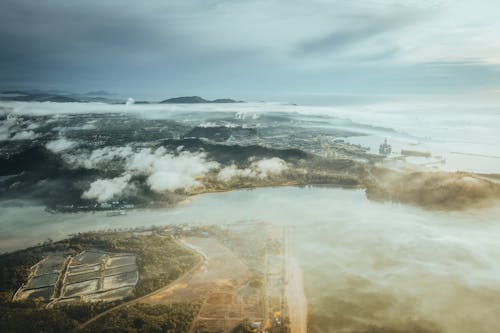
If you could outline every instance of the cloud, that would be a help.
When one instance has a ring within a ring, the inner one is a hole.
[[[363,17],[353,21],[346,28],[345,26],[338,28],[324,36],[314,38],[301,42],[296,49],[297,55],[328,52],[339,52],[359,43],[363,43],[380,35],[392,31],[409,24],[411,20],[404,20],[400,17],[375,18]],[[406,15],[406,19],[410,15]],[[357,22],[358,20],[363,22]]]
[[[22,118],[15,116],[11,114],[8,114],[5,120],[0,121],[0,140],[33,140],[39,136],[31,129],[35,129],[32,122],[26,121]]]
[[[29,130],[33,130],[39,128],[40,126],[39,124],[32,122],[31,123],[30,122],[26,128]]]
[[[193,153],[184,151],[176,155],[170,154],[162,147],[155,150],[149,149],[143,149],[129,158],[126,167],[128,171],[137,174],[148,175],[147,183],[153,191],[159,192],[168,191],[173,191],[181,189],[189,190],[203,185],[196,179],[203,176],[211,170],[219,167],[219,163],[212,161],[207,161],[205,153]]]
[[[66,162],[74,167],[80,167],[88,169],[104,169],[109,166],[114,167],[120,167],[124,164],[126,160],[134,154],[132,147],[128,146],[122,147],[106,147],[97,149],[90,152],[79,152],[76,154],[64,154],[63,158]]]
[[[108,169],[119,170],[129,175],[137,175],[146,176],[146,184],[154,191],[159,192],[181,190],[189,190],[203,185],[198,179],[204,177],[209,171],[219,168],[219,163],[207,160],[206,154],[202,152],[191,153],[186,151],[178,150],[175,154],[167,152],[165,148],[161,147],[156,149],[147,148],[135,149],[130,146],[122,147],[107,147],[94,150],[90,152],[78,152],[75,154],[63,154],[64,160],[74,167],[81,167],[89,169],[104,170]]]
[[[247,168],[245,169],[239,169],[236,165],[232,164],[232,165],[222,168],[219,172],[217,176],[218,179],[222,181],[227,182],[234,178],[253,178],[257,176],[257,173],[253,170]]]
[[[128,187],[128,183],[131,179],[131,175],[125,173],[125,175],[118,177],[110,179],[101,179],[97,180],[90,184],[90,188],[82,194],[82,199],[94,199],[100,202],[105,202],[115,198],[121,195],[124,190]]]
[[[11,140],[32,140],[38,137],[38,136],[35,132],[31,131],[18,131],[20,132],[16,132],[10,139]]]
[[[274,175],[280,174],[288,168],[286,162],[280,158],[272,157],[274,158],[264,159],[252,163],[252,167],[256,169],[259,177],[264,178]]]
[[[500,27],[495,15],[499,6],[497,2],[484,0],[457,3],[446,0],[434,1],[397,1],[391,0],[358,2],[313,0],[308,2],[280,0],[274,1],[151,1],[139,4],[130,0],[116,1],[88,1],[67,6],[64,1],[4,0],[0,14],[0,44],[5,46],[0,55],[1,86],[39,86],[43,88],[58,86],[81,91],[95,90],[95,81],[101,87],[142,98],[147,94],[161,99],[167,90],[173,95],[197,92],[213,98],[220,94],[248,94],[252,90],[259,100],[271,87],[275,94],[320,89],[337,77],[345,90],[358,91],[361,86],[371,86],[372,82],[363,83],[364,75],[384,77],[377,66],[365,66],[358,72],[349,70],[367,62],[386,61],[393,70],[400,72],[411,71],[409,67],[396,67],[402,63],[412,65],[433,61],[474,59],[486,63],[500,63],[500,48],[496,32]],[[350,65],[348,73],[317,72],[318,68],[333,71],[346,63]],[[358,78],[352,82],[344,74]]]
[[[233,164],[220,169],[217,175],[217,179],[221,181],[227,182],[235,178],[258,178],[263,179],[268,177],[275,176],[280,174],[284,171],[288,169],[287,163],[283,160],[279,158],[273,157],[274,158],[263,159],[254,161],[250,164],[249,168],[245,168],[241,169]]]
[[[203,185],[192,176],[192,175],[181,173],[174,171],[157,171],[148,176],[147,183],[153,191],[159,192],[168,191],[174,191],[180,189],[189,190]]]
[[[5,121],[0,122],[0,140],[8,140],[10,137],[10,129],[13,125],[13,122],[9,120],[5,120]]]
[[[209,160],[205,152],[190,152],[177,149],[175,153],[168,152],[165,148],[161,147],[155,149],[149,148],[135,149],[129,146],[123,147],[106,147],[82,154],[71,155],[63,153],[63,158],[74,166],[102,170],[109,169],[118,170],[129,178],[120,177],[109,180],[100,180],[92,183],[90,190],[85,192],[85,198],[97,198],[97,194],[101,189],[104,194],[98,198],[111,196],[122,191],[125,187],[124,183],[129,181],[131,176],[146,176],[145,182],[151,190],[160,193],[168,191],[190,191],[204,186],[203,180],[214,171],[218,180],[226,182],[238,177],[262,179],[278,175],[289,168],[284,160],[277,157],[257,160],[251,159],[249,167],[240,169],[234,164],[223,167],[217,162]]]
[[[55,153],[59,153],[69,149],[73,148],[79,144],[75,141],[69,140],[64,137],[62,137],[58,139],[53,141],[48,142],[45,146],[46,148]]]

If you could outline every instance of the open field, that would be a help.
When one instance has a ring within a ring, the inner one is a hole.
[[[213,331],[228,332],[246,317],[256,321],[261,321],[263,316],[262,299],[261,290],[247,286],[252,275],[248,266],[231,251],[214,238],[190,237],[183,240],[187,246],[195,249],[204,255],[206,259],[203,265],[191,275],[178,281],[162,292],[143,299],[143,302],[153,304],[168,304],[183,301],[193,302],[202,300],[202,306],[192,326],[194,328],[204,328]]]
[[[99,251],[84,251],[72,258],[67,270],[62,291],[62,298],[70,297],[71,298],[78,297],[87,301],[107,300],[118,299],[122,299],[132,293],[139,279],[139,275],[135,261],[137,256],[126,253],[110,253]]]
[[[97,301],[104,300],[108,301],[122,299],[131,295],[139,279],[139,275],[136,263],[136,256],[128,253],[112,253],[95,250],[85,250],[74,256],[65,256],[59,253],[49,254],[33,267],[26,283],[18,290],[13,299],[17,301],[27,299],[41,298],[47,301],[51,301],[50,306],[60,302],[77,301],[81,300],[88,301]]]
[[[52,255],[44,258],[35,265],[31,267],[29,275],[26,282],[16,293],[13,298],[14,300],[33,299],[39,298],[50,299],[54,296],[56,289],[56,284],[60,275],[66,264],[66,259],[63,253],[55,253]]]

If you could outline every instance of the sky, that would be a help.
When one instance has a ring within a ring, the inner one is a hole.
[[[362,1],[336,0],[154,0],[147,1],[117,0],[89,0],[83,1],[61,0],[0,0],[0,89],[58,89],[80,92],[104,90],[123,96],[158,99],[182,95],[199,95],[209,98],[230,97],[250,100],[330,96],[376,96],[434,94],[457,96],[472,94],[500,95],[500,21],[498,17],[500,2],[493,0],[366,0]]]

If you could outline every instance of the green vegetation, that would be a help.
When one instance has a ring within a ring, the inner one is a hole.
[[[170,238],[158,236],[141,236],[126,240],[127,241],[113,240],[113,245],[115,250],[132,252],[138,254],[137,261],[140,275],[140,279],[136,289],[137,296],[149,293],[164,286],[177,278],[196,264],[199,260],[198,256],[188,249],[181,246]],[[142,239],[146,237],[147,240]]]
[[[47,333],[65,333],[69,332],[82,333],[133,333],[138,332],[178,333],[187,332],[194,318],[199,310],[200,305],[195,303],[179,303],[168,305],[158,305],[138,304],[128,307],[122,307],[101,318],[85,329],[81,330],[77,327],[81,322],[111,307],[116,304],[103,302],[70,304],[46,310],[44,302],[39,301],[9,302],[6,298],[5,292],[0,299],[0,332]]]
[[[254,274],[250,280],[249,279],[248,285],[252,288],[258,289],[263,287],[263,283],[264,284],[262,275],[256,274]]]
[[[131,252],[137,254],[137,263],[139,270],[140,278],[136,291],[136,295],[144,295],[167,284],[195,265],[198,260],[197,255],[190,250],[180,245],[171,238],[157,235],[135,235],[131,233],[87,233],[78,235],[72,238],[56,242],[47,242],[42,245],[11,253],[0,255],[0,291],[8,291],[15,292],[26,279],[29,273],[29,269],[43,257],[45,253],[56,252],[74,254],[89,248],[111,251]]]
[[[41,247],[37,247],[17,252],[4,254],[0,256],[0,292],[7,292],[11,291],[14,293],[22,284],[26,279],[29,274],[31,265],[32,266],[42,259],[43,255],[43,251]]]
[[[71,238],[56,242],[49,241],[38,246],[15,252],[0,255],[0,332],[68,332],[75,331],[79,324],[111,307],[119,304],[124,301],[87,303],[72,303],[45,309],[46,303],[41,299],[12,302],[12,296],[26,279],[32,266],[49,253],[75,254],[86,249],[97,249],[113,252],[127,252],[136,254],[140,278],[135,291],[136,296],[147,294],[170,283],[195,265],[199,259],[193,251],[182,246],[169,236],[149,235],[138,235],[131,232],[91,233],[79,234]],[[102,326],[101,330],[91,329],[82,332],[183,332],[190,325],[198,304],[175,304],[168,306],[149,306],[140,304],[118,309],[105,316],[98,321]]]
[[[89,332],[104,333],[133,333],[137,332],[160,333],[179,333],[188,332],[191,324],[199,310],[201,304],[193,303],[176,303],[169,305],[159,305],[137,304],[129,307],[117,309],[106,316],[93,323],[87,328]]]
[[[232,330],[231,329],[231,333],[251,333],[255,332],[255,330],[251,328],[250,321],[247,319],[245,319]]]
[[[28,333],[33,332],[55,332],[69,332],[77,328],[80,321],[83,321],[117,304],[116,302],[77,303],[60,306],[50,309],[46,309],[44,301],[38,300],[29,300],[21,302],[10,302],[11,293],[1,293],[0,302],[0,332],[24,332]]]

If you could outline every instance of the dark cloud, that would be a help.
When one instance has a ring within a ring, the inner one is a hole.
[[[69,65],[84,65],[96,62],[109,60],[110,56],[119,62],[133,58],[147,50],[159,52],[165,51],[165,43],[175,47],[179,43],[174,34],[169,34],[170,30],[167,22],[163,22],[161,29],[153,24],[150,18],[124,11],[120,7],[112,8],[96,5],[73,5],[61,5],[54,1],[44,2],[32,2],[27,5],[25,0],[6,5],[0,15],[1,28],[0,37],[0,44],[6,46],[0,57],[2,64],[9,63],[20,63],[24,65],[43,65],[58,64],[62,66]]]
[[[131,1],[89,1],[81,2],[49,1],[7,1],[3,3],[0,13],[0,43],[3,47],[0,53],[0,85],[7,87],[11,85],[31,87],[69,85],[68,89],[93,89],[97,86],[102,87],[103,81],[109,90],[117,90],[113,85],[137,84],[150,85],[145,80],[155,83],[162,81],[180,82],[191,77],[204,74],[208,69],[230,65],[233,60],[247,57],[247,50],[213,50],[198,47],[196,39],[180,30],[182,17],[177,17],[171,12],[177,5],[173,2],[163,6],[161,1],[152,1],[143,6]],[[212,36],[196,36],[196,38],[215,38]]]
[[[335,31],[323,37],[306,41],[300,44],[297,48],[297,53],[302,54],[315,53],[319,53],[337,51],[347,48],[355,44],[376,36],[387,31],[389,27],[377,25],[361,27],[357,28]]]
[[[398,90],[403,86],[417,90],[423,88],[431,73],[445,72],[455,79],[463,75],[496,85],[496,67],[479,63],[442,69],[440,65],[426,65],[424,72],[414,69],[423,63],[411,64],[399,61],[408,51],[400,45],[402,38],[395,36],[408,28],[427,23],[431,15],[429,10],[410,5],[395,5],[390,1],[376,5],[358,4],[342,1],[323,2],[314,0],[308,2],[277,0],[272,2],[257,0],[251,1],[152,0],[144,3],[128,0],[117,1],[3,0],[0,12],[0,88],[58,88],[83,92],[100,89],[154,98],[184,94],[199,94],[211,98],[226,96],[245,99],[252,91],[255,98],[265,95],[327,89],[364,91],[372,89],[375,81],[377,89]],[[453,88],[457,83],[441,81],[443,85]],[[463,84],[474,86],[476,82],[462,79]]]
[[[425,11],[417,10],[410,11],[406,8],[402,7],[395,11],[381,16],[376,14],[368,14],[349,17],[342,20],[344,24],[323,36],[315,37],[300,43],[295,50],[298,55],[340,52],[358,44],[377,37],[386,33],[400,30],[410,25],[415,24],[425,19]]]

